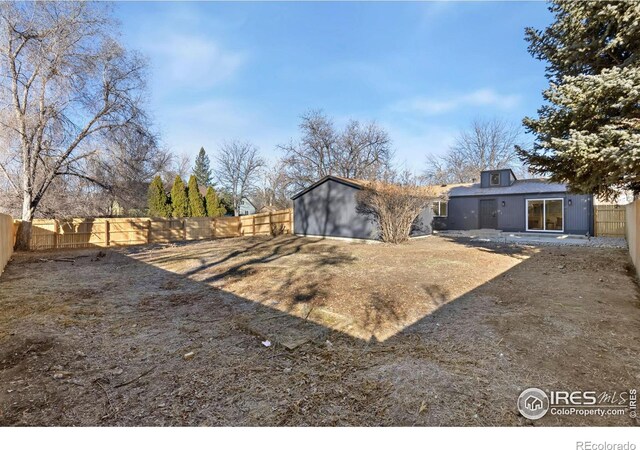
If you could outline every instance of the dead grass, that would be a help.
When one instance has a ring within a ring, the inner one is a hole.
[[[586,248],[529,248],[451,240],[433,237],[398,246],[358,244],[282,237],[234,239],[107,251],[105,257],[92,259],[97,250],[63,252],[76,262],[40,261],[54,254],[19,254],[0,278],[0,425],[513,425],[533,423],[519,416],[514,403],[523,388],[621,390],[639,385],[640,320],[637,287],[627,268],[628,257],[623,250]],[[601,418],[547,416],[534,425],[631,425],[629,417]]]

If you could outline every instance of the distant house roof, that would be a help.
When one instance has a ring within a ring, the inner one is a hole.
[[[567,185],[563,183],[552,183],[545,179],[525,179],[514,181],[512,185],[501,187],[488,187],[482,188],[480,183],[476,183],[463,185],[452,185],[448,191],[449,197],[477,196],[488,195],[532,194],[556,193],[567,192]]]
[[[253,203],[250,199],[246,197],[242,197],[240,200],[240,202],[244,201],[248,202],[255,210],[255,205]]]

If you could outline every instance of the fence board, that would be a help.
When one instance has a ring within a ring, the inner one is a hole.
[[[611,237],[625,237],[626,219],[626,209],[624,206],[614,205],[594,205],[594,230],[596,236]]]
[[[626,205],[626,236],[630,255],[638,276],[640,276],[640,205],[640,200],[636,200],[630,204]]]
[[[281,229],[282,233],[292,233],[293,217],[292,209],[235,217],[203,218],[125,218],[103,219],[93,218],[58,220],[38,219],[33,221],[32,234],[30,245],[31,250],[139,245],[154,243],[164,243],[178,241],[260,235],[269,235],[276,229]]]
[[[185,235],[185,240],[192,240],[211,239],[212,235],[212,231],[211,226],[212,219],[205,217],[203,218],[188,218],[184,219]]]
[[[12,255],[15,242],[15,230],[13,219],[9,215],[0,214],[0,272],[1,274]]]
[[[151,219],[151,243],[164,243],[182,240],[184,236],[184,223],[182,219],[165,219],[163,220]]]

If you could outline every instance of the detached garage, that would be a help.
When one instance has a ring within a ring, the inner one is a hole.
[[[326,176],[292,197],[294,210],[294,229],[296,234],[304,236],[349,238],[362,239],[378,239],[378,231],[377,226],[371,218],[357,211],[357,193],[365,187],[366,181],[357,180],[334,176]],[[430,234],[433,215],[430,207],[417,220],[412,233],[414,236]]]

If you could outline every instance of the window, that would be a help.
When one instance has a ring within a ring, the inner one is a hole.
[[[499,186],[500,184],[500,173],[491,173],[490,176],[490,185],[493,186]]]
[[[564,206],[563,199],[527,199],[526,219],[527,231],[538,231],[561,232],[564,230]]]
[[[445,201],[434,201],[433,205],[432,205],[435,218],[436,217],[446,217],[447,215],[447,202]]]

